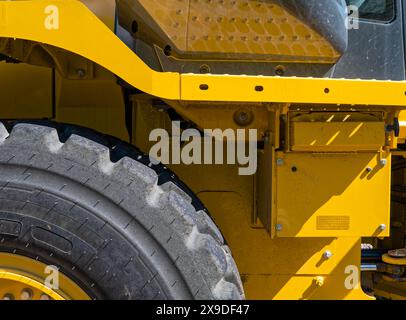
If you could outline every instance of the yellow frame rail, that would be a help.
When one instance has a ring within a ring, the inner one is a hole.
[[[283,103],[338,104],[353,105],[372,105],[401,107],[406,105],[406,82],[362,80],[267,77],[255,76],[204,75],[157,72],[151,69],[133,52],[95,15],[82,3],[76,0],[26,0],[21,1],[0,1],[0,37],[22,39],[43,43],[64,49],[82,56],[102,66],[138,89],[154,96],[170,100],[196,101],[239,102],[252,103],[260,102]],[[49,13],[46,9],[50,6],[57,7],[60,28],[48,30],[44,24]]]

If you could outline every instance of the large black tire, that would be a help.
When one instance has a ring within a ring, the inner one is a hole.
[[[196,197],[165,167],[150,165],[148,158],[128,144],[94,131],[73,126],[44,122],[0,122],[0,251],[14,253],[35,258],[49,264],[57,265],[63,273],[80,285],[94,299],[244,299],[242,285],[237,268],[220,232]]]

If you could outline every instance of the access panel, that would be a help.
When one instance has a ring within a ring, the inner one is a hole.
[[[390,157],[382,159],[380,153],[294,153],[278,154],[276,174],[277,183],[276,194],[277,220],[277,237],[358,237],[377,236],[382,237],[389,236],[390,212],[390,182],[391,174]]]

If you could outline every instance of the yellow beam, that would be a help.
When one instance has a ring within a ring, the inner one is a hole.
[[[140,90],[166,99],[179,99],[179,73],[160,73],[152,70],[131,50],[96,16],[82,3],[76,0],[35,0],[33,1],[0,1],[0,37],[21,39],[34,41],[51,45],[76,53],[104,67]],[[46,23],[53,15],[58,21],[50,21],[53,28],[47,28]]]
[[[406,82],[394,82],[384,81],[272,77],[250,76],[206,75],[163,73],[152,70],[131,50],[95,15],[82,2],[75,0],[33,0],[29,1],[0,1],[0,37],[23,39],[52,45],[78,54],[106,68],[138,89],[154,96],[169,100],[231,102],[243,102],[247,103],[260,102],[330,104],[395,106],[400,107],[406,106]],[[58,8],[59,28],[47,30],[45,23],[50,16],[49,5]]]
[[[183,74],[181,78],[181,99],[188,101],[229,101],[252,102],[297,103],[358,105],[406,106],[406,81],[401,81],[396,82],[390,81],[362,80],[331,79],[326,78],[271,77],[259,76],[235,76],[213,75],[201,75]]]

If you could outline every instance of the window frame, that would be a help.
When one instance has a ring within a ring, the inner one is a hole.
[[[397,14],[397,1],[395,0],[386,0],[386,10],[384,14],[377,14],[361,15],[361,11],[359,12],[360,16],[359,16],[358,20],[363,21],[386,24],[393,22],[396,18]],[[351,4],[347,2],[347,6]]]

